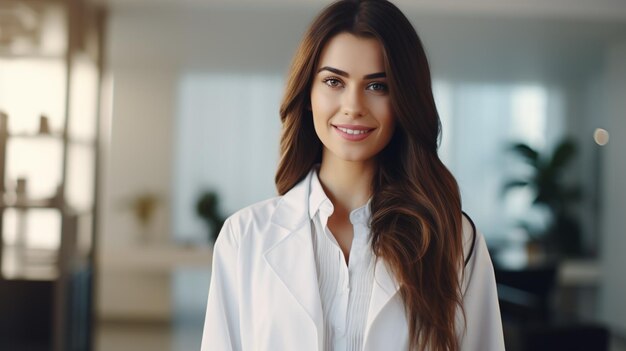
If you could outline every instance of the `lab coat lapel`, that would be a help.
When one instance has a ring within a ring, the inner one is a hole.
[[[278,205],[272,218],[272,223],[276,228],[278,234],[276,242],[264,254],[265,260],[290,293],[306,313],[317,333],[318,348],[322,345],[323,327],[323,317],[317,277],[317,273],[312,242],[310,220],[308,216],[308,197],[311,175],[310,173],[306,178],[285,194]]]
[[[364,346],[367,351],[368,340],[373,330],[371,329],[373,324],[383,309],[395,295],[399,289],[399,284],[382,258],[378,258],[376,262],[375,269],[374,283],[373,285],[364,337]],[[396,318],[403,318],[403,316],[401,315]]]
[[[317,350],[322,345],[323,337],[323,317],[312,240],[310,219],[308,215],[308,200],[312,172],[299,183],[283,196],[272,217],[272,224],[276,226],[278,232],[276,243],[265,252],[265,260],[306,313],[307,319],[311,321],[317,331],[318,343]],[[399,284],[387,266],[383,258],[378,258],[375,267],[375,274],[364,337],[364,349],[369,351],[369,339],[377,337],[375,332],[372,328],[378,317],[399,290]],[[406,318],[399,311],[390,323],[397,322],[396,318]]]

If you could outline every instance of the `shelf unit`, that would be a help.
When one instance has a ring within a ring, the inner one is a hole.
[[[8,0],[0,4],[4,16],[14,16],[0,24],[0,34],[13,33],[16,37],[0,40],[0,75],[0,349],[60,350],[93,350],[93,301],[97,223],[98,177],[101,151],[100,102],[103,66],[103,40],[105,12],[101,5],[85,0]],[[57,111],[39,111],[57,119],[52,132],[42,116],[39,132],[24,127],[24,120],[33,119],[32,106],[49,97],[37,94],[37,85],[45,85],[45,80],[55,79],[64,90],[55,92]],[[51,169],[36,165],[37,172],[29,172],[28,184],[39,185],[48,179],[55,169],[61,171],[55,190],[44,196],[17,191],[16,181],[22,176],[16,164],[32,164],[35,158],[46,159],[45,166],[54,165]],[[33,86],[32,92],[24,88],[19,96],[8,88],[16,79],[10,75],[29,65],[35,68],[43,64],[53,63],[62,68],[63,73],[46,76],[28,75],[18,83]],[[28,239],[53,236],[55,244],[44,248],[33,244]],[[25,145],[41,147],[35,155],[18,148]],[[51,143],[60,147],[60,154],[42,144]],[[42,227],[44,215],[55,220]],[[3,100],[2,94],[12,96]]]

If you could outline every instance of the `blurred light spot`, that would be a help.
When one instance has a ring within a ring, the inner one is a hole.
[[[609,141],[609,134],[606,130],[601,128],[597,128],[594,132],[593,136],[595,141],[598,145],[602,146],[606,145]]]

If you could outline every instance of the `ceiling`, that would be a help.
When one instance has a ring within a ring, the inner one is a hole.
[[[484,15],[498,17],[541,17],[575,19],[626,21],[626,1],[622,0],[483,0],[398,0],[393,2],[403,10],[418,11],[425,13],[460,15]],[[127,8],[170,8],[185,9],[203,7],[236,8],[269,8],[318,9],[331,2],[323,0],[164,0],[91,0],[98,3],[102,3],[114,10],[121,10]]]

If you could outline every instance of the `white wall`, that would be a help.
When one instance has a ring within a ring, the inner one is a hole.
[[[158,207],[151,229],[151,234],[157,242],[169,239],[169,221],[170,211],[167,206],[170,188],[172,168],[172,131],[174,104],[175,72],[170,67],[138,67],[117,67],[113,69],[114,89],[109,158],[105,168],[107,189],[103,192],[105,208],[101,222],[101,243],[104,250],[111,246],[123,246],[136,243],[140,229],[126,204],[133,196],[146,192],[156,193],[164,198],[163,206]]]
[[[156,214],[152,228],[157,242],[171,241],[172,235],[171,201],[174,167],[173,158],[177,114],[181,111],[179,104],[180,88],[184,86],[183,79],[190,76],[209,77],[213,74],[224,76],[229,74],[242,75],[247,72],[282,77],[305,25],[312,13],[307,11],[295,16],[289,16],[290,11],[257,13],[248,11],[216,10],[205,8],[195,10],[130,8],[112,11],[109,23],[108,48],[108,68],[114,80],[111,144],[105,180],[106,185],[101,227],[101,243],[104,248],[132,244],[138,232],[136,222],[129,211],[120,210],[119,202],[138,192],[149,191],[158,193],[165,200]],[[239,197],[239,203],[229,205],[229,211],[260,199],[257,192],[251,197]],[[259,177],[273,179],[273,170],[267,171]],[[270,161],[276,158],[277,148],[271,149]],[[260,178],[249,172],[244,175],[251,179]],[[199,149],[197,157],[207,157]],[[276,120],[272,124],[278,126],[278,114],[276,110]],[[274,194],[271,187],[265,194]],[[247,162],[243,159],[234,162]],[[207,114],[204,110],[197,113]]]
[[[115,67],[112,71],[114,76],[112,120],[110,127],[110,148],[106,153],[104,170],[100,227],[98,259],[99,259],[97,305],[98,316],[112,319],[131,318],[144,320],[149,319],[166,319],[171,313],[169,272],[142,274],[132,266],[121,269],[110,269],[110,263],[122,259],[129,259],[122,248],[135,247],[143,240],[138,223],[128,207],[128,202],[135,196],[148,192],[156,194],[163,199],[156,211],[148,233],[152,244],[170,241],[170,212],[169,203],[172,166],[172,118],[174,107],[173,91],[175,74],[170,67],[136,67]]]

